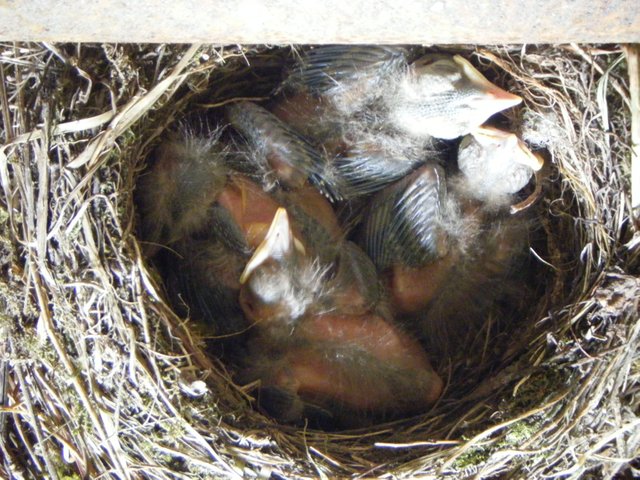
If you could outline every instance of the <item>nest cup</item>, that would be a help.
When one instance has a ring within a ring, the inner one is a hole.
[[[621,473],[632,476],[640,466],[633,462],[640,448],[639,239],[629,206],[630,117],[626,65],[622,50],[616,46],[460,47],[439,49],[468,57],[490,80],[525,99],[505,120],[534,149],[543,153],[547,161],[543,198],[530,209],[536,224],[530,241],[531,293],[517,318],[490,319],[462,355],[437,369],[449,381],[444,397],[426,414],[360,431],[331,433],[278,424],[254,409],[249,391],[233,383],[226,366],[207,353],[207,343],[192,322],[169,307],[159,273],[143,254],[134,199],[136,184],[154,148],[170,130],[192,113],[209,115],[225,103],[243,96],[258,101],[268,95],[294,48],[107,45],[1,45],[3,146],[0,150],[0,307],[1,473],[18,478],[156,478],[477,477],[543,478],[547,476],[609,478]]]

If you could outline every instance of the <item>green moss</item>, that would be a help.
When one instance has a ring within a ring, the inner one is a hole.
[[[480,447],[473,447],[456,459],[453,465],[453,469],[460,471],[474,470],[475,469],[487,461],[491,454],[491,449]]]
[[[540,423],[536,421],[533,422],[529,421],[520,421],[510,426],[503,441],[499,443],[499,447],[513,447],[517,448],[521,446],[523,442],[524,442],[533,436],[540,429]]]
[[[4,227],[8,222],[9,216],[7,210],[4,208],[0,207],[0,227]]]
[[[56,471],[57,475],[60,480],[80,480],[83,478],[73,468],[74,464],[67,463],[59,452],[54,452],[51,445],[49,445],[49,457],[51,460]]]
[[[557,368],[545,368],[533,374],[519,387],[515,396],[507,400],[501,405],[502,409],[516,415],[539,406],[556,393],[562,391],[568,380],[568,372]]]

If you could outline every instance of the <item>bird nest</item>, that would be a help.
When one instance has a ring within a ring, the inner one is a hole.
[[[326,432],[279,424],[252,408],[251,392],[234,383],[224,365],[206,353],[206,343],[190,320],[176,314],[167,303],[162,283],[136,235],[139,222],[134,201],[136,181],[164,133],[189,112],[216,108],[240,96],[260,101],[295,49],[186,46],[3,44],[0,53],[2,123],[0,225],[0,395],[0,473],[10,478],[213,478],[452,477],[612,477],[618,473],[637,474],[640,443],[640,404],[639,235],[633,224],[629,203],[630,117],[626,65],[621,49],[615,46],[461,47],[442,49],[464,54],[491,80],[525,99],[510,120],[529,145],[547,157],[542,199],[531,208],[536,225],[530,248],[533,298],[521,318],[511,322],[488,321],[462,360],[438,368],[448,385],[441,401],[423,415],[358,431]]]

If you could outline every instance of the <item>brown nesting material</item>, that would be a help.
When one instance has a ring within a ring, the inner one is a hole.
[[[251,408],[249,394],[231,381],[224,365],[206,355],[204,341],[188,321],[172,312],[155,269],[144,257],[136,234],[135,185],[149,155],[166,131],[188,112],[214,108],[239,95],[259,99],[266,94],[265,79],[278,74],[292,48],[153,45],[72,45],[2,44],[0,52],[2,143],[0,150],[0,389],[0,476],[12,478],[349,478],[540,478],[548,476],[602,478],[638,475],[640,440],[640,322],[639,235],[631,220],[630,187],[631,113],[626,60],[619,46],[551,46],[455,47],[439,49],[463,54],[498,84],[525,98],[511,122],[530,146],[546,153],[548,166],[542,200],[533,207],[539,222],[531,242],[534,301],[525,307],[523,317],[509,322],[492,318],[464,357],[440,368],[449,382],[445,396],[426,414],[359,432],[330,433],[279,425]]]

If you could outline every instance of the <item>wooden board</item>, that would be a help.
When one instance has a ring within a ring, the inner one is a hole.
[[[636,221],[640,221],[640,45],[629,45],[624,48],[627,58],[629,77],[629,85],[631,109],[631,191],[632,208]]]
[[[346,43],[480,43],[640,42],[640,0],[601,0],[579,1],[545,0],[430,0],[410,0],[394,2],[383,0],[138,0],[131,1],[116,0],[0,0],[0,39],[30,41],[177,42],[202,42],[219,44]]]

